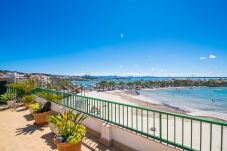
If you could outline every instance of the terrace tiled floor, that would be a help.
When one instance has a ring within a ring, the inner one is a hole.
[[[11,109],[0,111],[0,151],[53,151],[51,150],[57,151],[56,146],[53,142],[52,140],[53,138],[53,134],[52,134],[48,125],[44,126],[37,126],[33,125],[34,121],[29,113],[29,110],[24,110],[24,107],[19,107],[15,112]],[[97,138],[94,137],[88,134],[84,139],[83,142],[82,151],[118,151],[118,149],[110,148],[108,148],[103,145],[98,143]]]

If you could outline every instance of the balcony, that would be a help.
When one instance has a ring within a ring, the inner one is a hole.
[[[52,134],[48,125],[42,126],[37,126],[33,125],[34,121],[28,110],[24,110],[24,107],[18,107],[17,110],[12,110],[12,109],[0,111],[1,122],[0,135],[0,151],[53,151],[51,150],[57,151],[56,145],[53,142],[53,138],[54,134],[53,133]],[[92,135],[88,133],[86,137],[83,140],[82,150],[85,151],[97,150],[101,150],[118,151],[116,148],[112,147],[107,147],[98,142],[98,139]]]
[[[142,151],[157,150],[157,151],[164,150],[166,151],[171,150],[194,150],[209,151],[207,150],[216,151],[227,151],[227,144],[225,142],[227,138],[227,122],[220,121],[172,113],[159,111],[160,110],[154,110],[147,108],[114,102],[106,100],[99,99],[76,95],[77,94],[66,93],[55,91],[38,88],[33,92],[34,96],[38,92],[47,92],[62,96],[63,99],[59,102],[52,102],[52,110],[57,111],[63,111],[69,109],[82,112],[91,116],[85,123],[84,123],[89,130],[90,133],[98,138],[98,144],[103,144],[107,146],[113,146],[122,150],[138,150]],[[36,102],[44,102],[47,100],[36,96]],[[10,89],[7,91],[16,91]]]

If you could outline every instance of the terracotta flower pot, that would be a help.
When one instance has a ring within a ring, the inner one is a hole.
[[[13,108],[16,107],[16,100],[9,100],[11,101],[7,101],[7,104],[8,106]]]
[[[35,124],[37,124],[38,125],[47,123],[49,121],[47,121],[50,114],[50,112],[46,112],[42,113],[33,113],[33,116],[35,120]]]
[[[56,142],[55,138],[54,141],[54,142],[57,146],[58,151],[81,151],[81,148],[82,142],[80,142],[76,144],[65,144]]]

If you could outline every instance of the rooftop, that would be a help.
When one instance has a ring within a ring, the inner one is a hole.
[[[42,151],[53,151],[51,150],[57,151],[56,145],[53,142],[53,135],[50,130],[49,125],[42,126],[38,126],[34,125],[34,121],[30,114],[29,110],[25,110],[24,107],[19,107],[14,111],[13,109],[9,109],[1,111],[0,112],[1,121],[0,132],[0,151]],[[88,135],[83,139],[82,150],[83,151],[117,151],[117,149],[113,148],[108,148],[98,142],[98,139],[90,134],[86,134]]]

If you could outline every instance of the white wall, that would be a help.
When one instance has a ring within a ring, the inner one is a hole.
[[[119,127],[114,125],[110,125],[110,134],[102,131],[105,130],[105,126],[104,121],[102,121],[93,117],[89,117],[84,121],[84,125],[89,128],[103,135],[110,135],[108,136],[100,136],[103,138],[111,138],[116,141],[122,144],[139,151],[174,151],[177,149],[174,149],[162,144],[151,140],[141,136],[137,135],[136,134],[129,131],[123,129]],[[62,106],[52,102],[51,107],[52,110],[58,112],[62,112],[66,110],[68,110],[68,108]],[[37,96],[36,97],[36,102],[46,103],[45,102],[47,101]]]
[[[123,129],[116,126],[112,126],[112,139],[125,145],[136,150],[141,151],[175,151],[175,149],[169,147],[158,142],[153,141],[144,137],[138,135],[129,131],[127,131]]]

